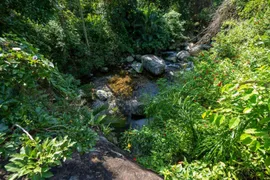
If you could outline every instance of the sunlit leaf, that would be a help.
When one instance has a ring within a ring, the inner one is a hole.
[[[254,108],[250,108],[248,107],[244,109],[243,112],[245,114],[249,114],[252,110]]]
[[[239,125],[240,121],[241,120],[237,117],[238,118],[234,118],[229,121],[229,128],[232,129],[233,129]]]
[[[224,122],[225,118],[225,116],[221,115],[219,116],[215,119],[215,123],[218,127],[219,126]]]
[[[250,135],[246,134],[242,134],[240,138],[241,142],[246,145],[250,144],[252,141],[253,137]]]

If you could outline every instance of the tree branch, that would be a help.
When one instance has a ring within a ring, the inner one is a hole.
[[[15,124],[15,126],[21,129],[32,141],[35,141],[31,135],[23,128],[19,125],[17,124]]]

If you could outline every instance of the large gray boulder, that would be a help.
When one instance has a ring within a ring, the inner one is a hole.
[[[195,46],[189,49],[189,53],[193,56],[196,56],[202,51],[201,46],[197,45],[199,46]]]
[[[165,69],[165,61],[162,59],[156,56],[152,55],[145,55],[141,57],[143,65],[144,68],[148,71],[154,75],[162,75],[160,74],[164,73]]]
[[[83,154],[75,153],[72,155],[72,159],[67,160],[60,166],[51,169],[54,175],[50,180],[113,180],[162,180],[162,177],[153,172],[146,169],[142,167],[136,163],[135,159],[125,152],[110,142],[104,137],[100,136],[93,150],[88,153]]]

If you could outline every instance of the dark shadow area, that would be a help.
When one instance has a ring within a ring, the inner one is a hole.
[[[119,180],[161,180],[162,178],[153,172],[143,168],[136,163],[129,154],[119,148],[113,144],[108,141],[108,140],[101,136],[98,141],[94,149],[89,153],[82,155],[78,153],[74,153],[72,159],[64,162],[62,166],[57,167],[52,170],[54,177],[50,180],[110,180],[114,179]]]

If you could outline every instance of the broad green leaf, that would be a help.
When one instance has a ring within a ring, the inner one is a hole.
[[[31,149],[29,146],[26,146],[25,149],[25,153],[28,157],[29,155],[30,157]]]
[[[202,115],[203,120],[206,116],[206,112],[205,111]]]
[[[250,129],[246,129],[244,132],[247,134],[255,134],[256,133],[256,129],[254,128]]]
[[[14,160],[14,164],[18,166],[19,167],[23,167],[24,165],[23,161],[17,161],[19,160],[15,161]]]
[[[253,108],[248,107],[244,109],[243,112],[245,114],[247,114],[251,112]]]
[[[245,89],[250,89],[252,87],[248,84],[242,84],[244,85],[240,85],[239,90],[238,88],[239,91]]]
[[[243,144],[247,145],[251,143],[253,138],[251,135],[247,134],[243,134],[240,136],[240,140],[241,140]]]
[[[225,85],[221,88],[221,93],[225,93],[223,92],[227,91],[233,87],[235,86],[232,84],[227,84]]]
[[[218,127],[219,126],[224,122],[225,118],[225,116],[221,115],[219,116],[215,119],[215,123]]]
[[[249,99],[252,104],[255,105],[257,101],[257,95],[253,94],[250,98],[251,99]]]
[[[224,109],[220,111],[223,112],[227,113],[232,112],[232,109],[226,108],[228,109]]]
[[[15,173],[11,175],[7,178],[10,180],[14,180],[18,178],[18,175],[19,174]]]
[[[238,118],[234,118],[229,121],[229,128],[232,129],[233,129],[239,125],[240,121],[241,120],[237,117]]]
[[[34,167],[36,168],[32,171],[36,173],[41,173],[42,171],[41,167],[37,166],[38,167]]]
[[[21,160],[22,160],[26,157],[25,156],[24,154],[15,154],[11,156],[14,157],[10,159],[10,161]]]
[[[254,94],[250,93],[252,94],[248,94],[241,98],[242,100],[246,101],[250,99],[250,97]]]
[[[268,132],[266,131],[259,130],[254,128],[251,128],[244,131],[246,134],[255,134],[257,136],[266,136],[267,137],[268,136]]]
[[[215,122],[218,117],[218,114],[213,114],[210,118],[210,122],[212,123],[216,123]]]
[[[6,165],[5,168],[7,171],[12,172],[19,172],[20,168],[19,168],[12,163],[10,163]]]
[[[40,180],[41,178],[39,174],[36,174],[32,176],[31,179],[34,180]]]
[[[256,139],[254,140],[249,144],[250,148],[252,151],[256,151],[260,148],[260,144],[259,141],[257,141]]]
[[[258,122],[262,125],[268,123],[270,120],[269,118],[264,118],[262,119]]]

